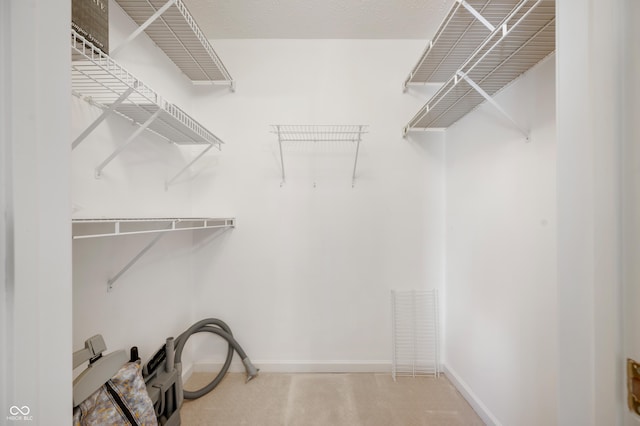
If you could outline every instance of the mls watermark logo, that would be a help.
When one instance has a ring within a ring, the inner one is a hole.
[[[32,421],[34,416],[30,415],[31,411],[28,405],[21,406],[14,405],[10,407],[9,412],[10,415],[6,417],[7,420],[14,421]]]

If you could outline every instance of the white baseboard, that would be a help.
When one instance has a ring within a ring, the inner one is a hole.
[[[255,366],[262,372],[289,373],[387,373],[391,374],[391,361],[252,361]],[[221,368],[224,362],[209,361],[196,363],[191,370],[194,372],[218,372]],[[244,365],[238,360],[233,361],[229,370],[231,372],[245,372]]]
[[[193,373],[194,371],[194,366],[195,365],[191,364],[187,368],[182,371],[182,375],[181,373],[183,383],[186,383]]]
[[[498,420],[482,402],[464,381],[460,378],[458,374],[446,365],[443,365],[443,369],[444,373],[451,382],[486,424],[490,426],[501,426],[502,424]]]

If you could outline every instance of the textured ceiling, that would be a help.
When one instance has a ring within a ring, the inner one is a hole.
[[[206,36],[211,39],[238,38],[268,38],[343,39],[347,38],[362,39],[430,39],[455,0],[183,0],[189,10]]]

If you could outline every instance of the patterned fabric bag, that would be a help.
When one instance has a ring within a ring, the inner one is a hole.
[[[119,425],[146,426],[157,426],[157,420],[152,402],[148,395],[142,374],[140,361],[127,363],[106,383],[84,401],[74,408],[73,419],[74,426]]]

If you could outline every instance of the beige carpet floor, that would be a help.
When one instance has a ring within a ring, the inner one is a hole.
[[[261,373],[251,381],[245,384],[245,375],[240,373],[229,373],[216,389],[199,399],[185,402],[181,409],[182,426],[212,425],[231,426],[242,425],[255,426],[402,426],[425,425],[469,426],[485,425],[446,377],[400,377],[394,382],[390,374],[297,374]],[[185,389],[194,390],[206,385],[215,375],[206,373],[194,373],[185,385]]]

